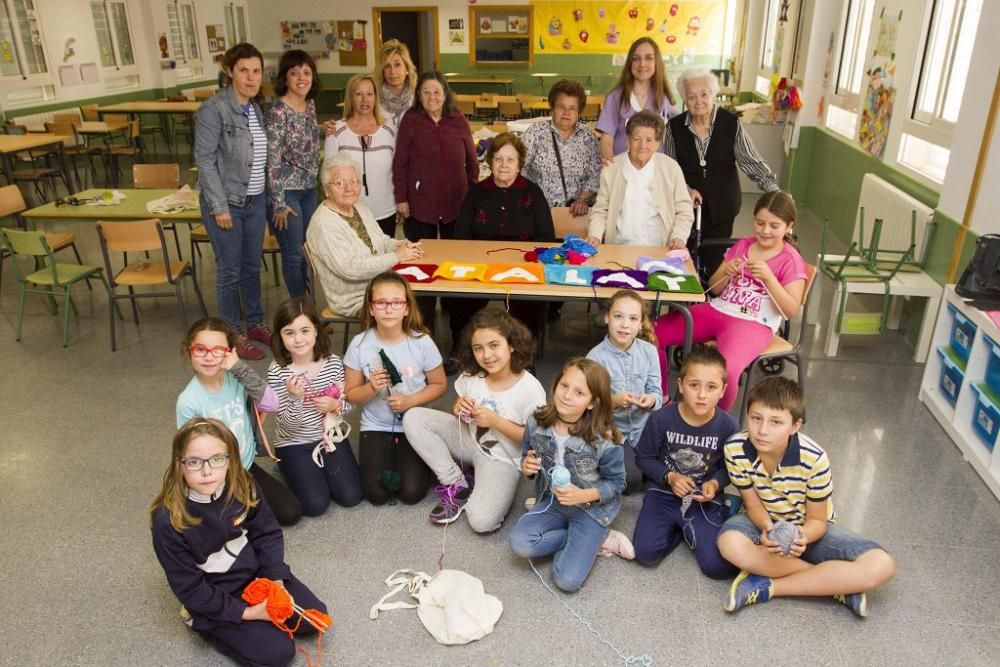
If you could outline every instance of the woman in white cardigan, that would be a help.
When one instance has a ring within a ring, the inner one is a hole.
[[[664,131],[664,121],[657,113],[642,111],[632,116],[627,123],[628,151],[615,157],[612,163],[601,172],[599,192],[590,214],[588,233],[590,243],[653,246],[664,246],[674,249],[685,248],[693,222],[693,207],[683,173],[676,161],[658,152]]]
[[[358,202],[361,190],[360,176],[353,160],[346,153],[337,153],[324,163],[322,180],[327,197],[317,209],[310,222],[307,232],[307,240],[317,276],[322,286],[330,309],[339,315],[355,315],[362,309],[364,292],[371,278],[390,269],[397,263],[416,261],[424,255],[419,243],[393,239],[383,233],[369,208]]]

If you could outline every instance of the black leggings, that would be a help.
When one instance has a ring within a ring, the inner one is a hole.
[[[248,470],[259,486],[265,500],[272,510],[279,524],[283,526],[294,525],[301,518],[303,511],[301,503],[291,490],[276,478],[254,462]]]
[[[406,504],[415,504],[425,497],[432,480],[431,470],[410,445],[404,433],[400,432],[396,433],[373,431],[362,431],[360,436],[359,457],[362,490],[365,498],[374,505],[382,505],[389,501],[392,493],[379,482],[380,473],[386,469],[399,473],[401,480],[401,487],[397,493],[399,499]]]

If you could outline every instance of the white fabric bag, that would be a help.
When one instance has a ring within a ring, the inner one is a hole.
[[[380,612],[395,609],[417,609],[418,616],[425,627],[439,643],[447,645],[462,645],[479,639],[491,633],[503,610],[502,603],[494,596],[486,594],[482,582],[464,571],[445,569],[431,577],[424,573],[406,569],[396,571],[385,580],[385,584],[394,588],[370,609],[370,619],[375,620]],[[410,595],[417,600],[418,604],[402,601],[386,602],[406,587]]]

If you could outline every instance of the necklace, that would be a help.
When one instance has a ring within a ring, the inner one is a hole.
[[[567,425],[574,425],[579,422],[580,418],[577,418],[577,419],[573,421],[569,421],[564,419],[560,416],[557,413],[557,420]]]

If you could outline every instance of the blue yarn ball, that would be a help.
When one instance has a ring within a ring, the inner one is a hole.
[[[551,480],[554,487],[560,488],[569,486],[571,483],[571,476],[569,471],[565,466],[557,465],[551,469]]]
[[[773,523],[773,527],[768,536],[770,540],[777,542],[783,554],[787,556],[790,552],[794,540],[798,537],[799,531],[798,526],[790,522],[782,520]]]

